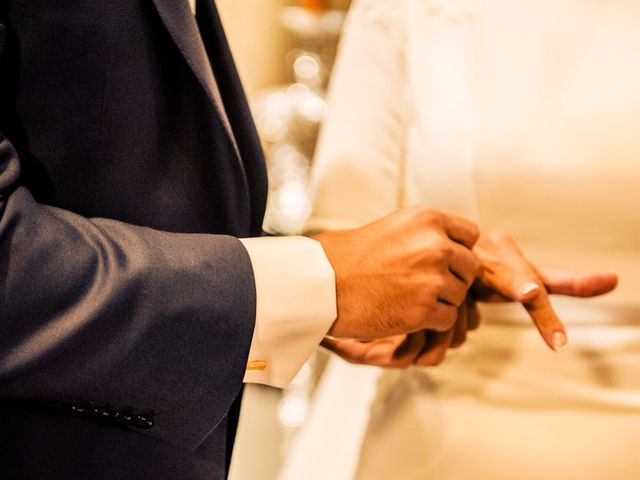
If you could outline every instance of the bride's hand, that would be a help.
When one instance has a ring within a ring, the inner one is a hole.
[[[480,317],[475,301],[469,299],[458,308],[458,319],[452,328],[446,331],[425,330],[406,335],[398,335],[370,341],[362,341],[327,337],[323,340],[322,345],[351,363],[362,364],[385,367],[404,368],[414,365],[427,366],[434,366],[440,364],[444,359],[449,348],[455,348],[465,343],[467,331],[476,329],[479,324]]]
[[[478,277],[471,291],[472,296],[479,301],[492,302],[514,301],[522,303],[534,322],[546,343],[554,350],[561,348],[567,344],[567,334],[564,326],[550,303],[549,294],[560,294],[578,297],[591,297],[605,293],[616,287],[618,275],[608,272],[589,272],[579,273],[563,270],[535,267],[524,256],[513,239],[507,234],[500,232],[491,232],[481,235],[473,250],[479,261],[480,267]]]

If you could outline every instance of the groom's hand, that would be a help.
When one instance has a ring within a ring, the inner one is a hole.
[[[471,250],[480,235],[474,223],[458,215],[420,206],[406,208],[358,229],[323,233],[314,237],[322,246],[336,274],[338,316],[329,333],[335,337],[367,340],[428,330],[445,331],[450,329],[456,321],[459,306],[464,302],[477,271],[477,260]]]
[[[480,317],[475,301],[468,299],[458,309],[458,317],[454,325],[448,330],[442,332],[431,330],[425,330],[404,335],[399,335],[368,341],[341,339],[327,337],[323,340],[322,345],[351,363],[394,368],[405,368],[413,365],[424,366],[435,366],[443,362],[449,349],[458,347],[465,342],[468,331],[478,328]]]

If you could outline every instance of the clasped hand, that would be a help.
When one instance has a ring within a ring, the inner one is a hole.
[[[480,234],[477,226],[467,219],[455,214],[420,206],[406,208],[358,229],[339,232],[328,232],[313,237],[321,243],[336,273],[338,316],[322,345],[353,363],[392,367],[406,367],[412,365],[434,366],[442,362],[448,349],[463,345],[468,332],[477,328],[481,320],[476,302],[518,302],[523,305],[546,343],[555,351],[567,343],[566,330],[550,303],[549,294],[561,294],[579,297],[590,297],[608,292],[616,286],[617,275],[604,272],[579,273],[536,267],[528,261],[510,236],[499,232]]]

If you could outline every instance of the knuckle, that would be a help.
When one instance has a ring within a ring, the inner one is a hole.
[[[464,303],[466,296],[466,291],[458,289],[452,293],[452,297],[451,302],[453,306],[457,309],[459,309]]]
[[[444,240],[440,242],[439,249],[441,257],[444,260],[448,260],[454,255],[454,251],[453,247],[451,243]]]
[[[447,313],[441,315],[433,324],[427,327],[438,332],[445,332],[449,330],[454,326],[457,316],[456,309],[453,307],[447,307],[447,310],[451,310],[451,313],[447,312]]]
[[[467,297],[468,293],[468,284],[460,282],[456,282],[452,292],[455,298],[455,302],[457,307],[459,307],[463,305]]]
[[[479,239],[481,234],[480,229],[480,228],[477,224],[473,223],[470,226],[471,234],[473,241],[474,245]]]
[[[447,263],[453,254],[453,249],[451,245],[443,238],[439,236],[433,239],[432,238],[432,243],[429,248],[429,255],[431,259],[434,263],[441,264]]]
[[[437,264],[442,264],[446,263],[447,259],[446,254],[443,249],[439,248],[434,248],[432,252],[431,253],[432,261]]]
[[[501,244],[510,243],[511,239],[510,235],[504,231],[500,230],[492,230],[487,234],[487,238],[493,243],[497,244]]]
[[[447,283],[443,275],[433,275],[431,282],[431,286],[433,290],[438,297],[447,292]]]
[[[473,250],[469,249],[459,249],[458,251],[461,257],[467,264],[476,268],[480,265],[480,262]]]
[[[437,332],[444,332],[448,330],[449,330],[450,326],[441,321],[438,321],[431,324],[427,327],[428,329],[433,330]]]
[[[424,207],[422,211],[421,210],[421,215],[424,221],[428,223],[435,224],[442,224],[444,220],[444,214],[439,210],[429,207]]]
[[[448,307],[442,316],[442,321],[444,326],[446,327],[445,330],[449,330],[454,326],[456,322],[458,317],[457,313],[457,309],[453,307]]]
[[[406,214],[413,217],[423,217],[429,209],[430,208],[423,205],[409,205],[404,207],[403,207],[402,211]]]

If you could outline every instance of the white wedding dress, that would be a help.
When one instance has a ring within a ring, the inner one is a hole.
[[[331,86],[331,111],[322,136],[314,169],[315,203],[311,229],[330,229],[360,225],[406,204],[423,203],[473,216],[484,230],[497,228],[511,233],[528,257],[538,263],[578,269],[603,268],[618,272],[621,282],[614,293],[593,300],[554,298],[554,305],[567,326],[570,346],[556,354],[547,349],[519,304],[483,308],[483,324],[460,349],[451,352],[443,365],[433,368],[382,372],[332,360],[309,418],[293,448],[282,478],[328,479],[545,480],[639,479],[640,471],[640,3],[636,0],[355,0],[350,14]]]

